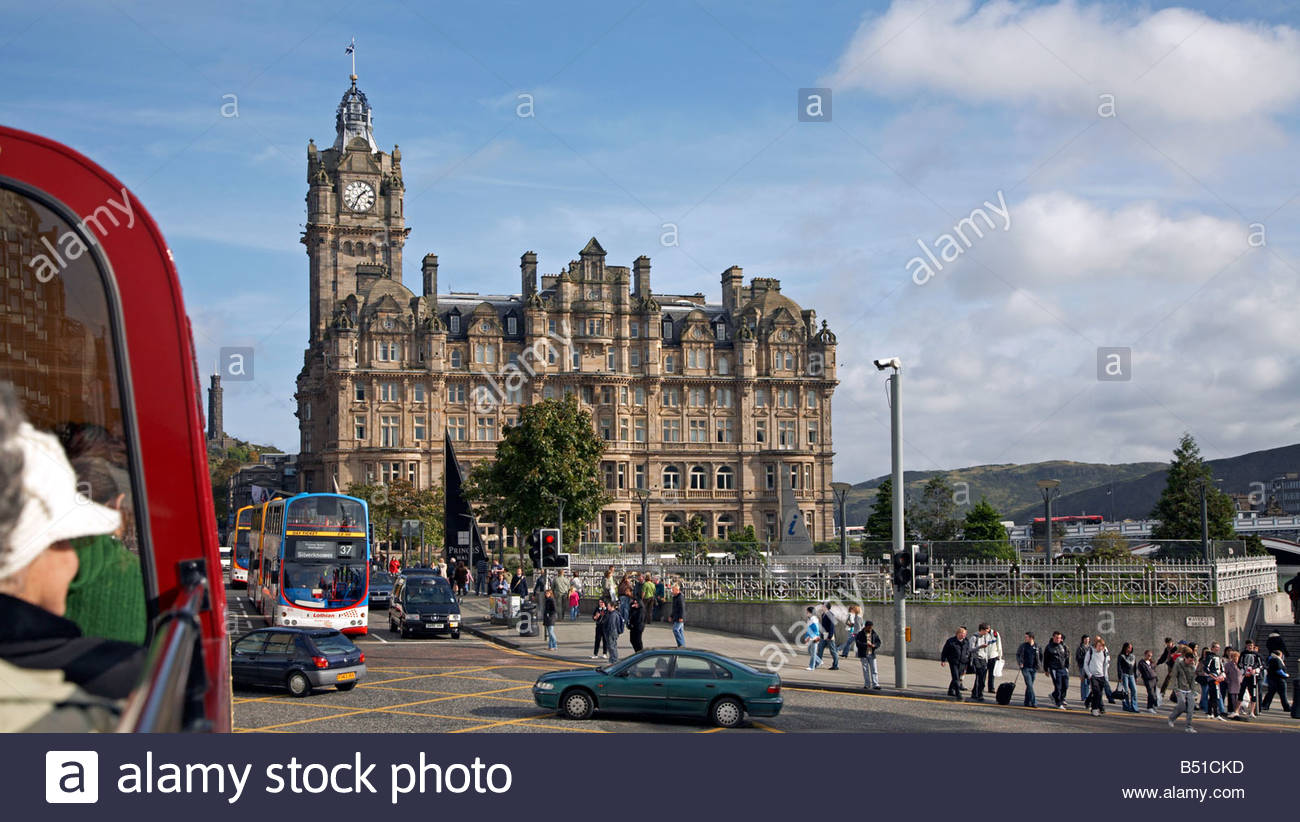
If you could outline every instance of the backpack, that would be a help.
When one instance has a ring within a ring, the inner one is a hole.
[[[607,620],[611,620],[617,635],[621,635],[624,631],[625,623],[620,612],[616,609],[611,609],[608,613],[606,617]]]

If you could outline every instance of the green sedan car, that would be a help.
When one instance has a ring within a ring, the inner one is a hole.
[[[747,713],[755,717],[775,717],[782,708],[781,681],[776,674],[761,672],[747,665],[707,651],[676,648],[661,650],[646,650],[609,666],[551,672],[539,676],[532,689],[537,706],[556,710],[568,718],[577,720],[589,718],[595,710],[706,717],[721,727],[736,727]]]

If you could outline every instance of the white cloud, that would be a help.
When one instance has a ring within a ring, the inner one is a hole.
[[[1171,122],[1242,125],[1243,120],[1270,117],[1291,109],[1300,97],[1300,33],[1289,27],[1216,20],[1198,11],[1172,7],[1156,11],[1069,2],[1041,5],[1001,0],[981,4],[971,0],[898,0],[882,15],[864,20],[826,84],[836,88],[855,88],[898,96],[927,91],[953,95],[972,103],[1027,104],[1078,112],[1096,112],[1100,94],[1114,94],[1120,117],[1139,111]]]

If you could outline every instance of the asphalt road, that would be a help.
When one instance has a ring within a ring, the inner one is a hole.
[[[555,662],[462,633],[462,638],[398,639],[387,632],[386,610],[371,611],[369,636],[356,640],[367,656],[368,676],[348,694],[327,688],[304,698],[291,698],[286,691],[234,689],[235,728],[239,732],[443,733],[490,732],[494,733],[717,732],[706,720],[600,715],[584,722],[571,722],[534,706],[530,685],[540,673],[558,668]],[[786,687],[784,709],[777,718],[750,721],[726,733],[805,732],[1008,732],[1041,733],[1086,732],[1171,733],[1163,715],[1127,714],[1114,710],[1096,719],[1083,711],[960,703],[921,698]],[[1201,733],[1296,732],[1294,725],[1267,722],[1220,722],[1198,715],[1194,724]],[[232,637],[264,625],[264,620],[249,609],[241,591],[227,591]]]

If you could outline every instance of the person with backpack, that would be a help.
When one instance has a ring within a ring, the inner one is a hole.
[[[821,624],[813,606],[808,606],[806,610],[807,614],[807,621],[801,641],[808,646],[809,658],[808,671],[813,671],[821,664],[817,653],[821,637]]]
[[[1103,697],[1109,674],[1110,656],[1104,639],[1098,636],[1085,652],[1083,667],[1084,675],[1090,678],[1089,689],[1089,701],[1092,716],[1103,716],[1105,712]]]
[[[1060,631],[1054,632],[1043,653],[1043,666],[1052,679],[1053,686],[1052,699],[1058,709],[1067,709],[1066,698],[1068,694],[1070,653]]]
[[[1289,713],[1291,708],[1286,691],[1286,684],[1289,674],[1286,670],[1285,659],[1281,650],[1277,649],[1270,654],[1266,662],[1268,691],[1260,707],[1260,711],[1268,711],[1274,695],[1277,694],[1280,698],[1283,710]]]
[[[857,656],[861,659],[864,681],[864,689],[881,690],[879,683],[878,676],[876,652],[880,645],[880,637],[874,630],[872,621],[866,621],[861,628],[854,634],[854,642],[856,646]]]
[[[622,634],[626,624],[618,608],[612,605],[607,612],[602,626],[604,631],[604,642],[608,655],[609,664],[615,663],[619,660],[618,645],[618,637]]]

